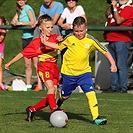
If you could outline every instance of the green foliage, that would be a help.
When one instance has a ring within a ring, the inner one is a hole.
[[[107,8],[106,0],[79,0],[78,4],[82,5],[87,15],[88,23],[88,27],[89,25],[94,26],[103,26],[105,22],[105,16],[104,16],[106,8]],[[22,50],[22,46],[21,37],[22,32],[19,30],[10,30],[7,34],[5,41],[6,44],[5,49],[5,59],[4,63],[6,63],[10,60],[18,53]],[[10,23],[16,12],[16,0],[1,0],[0,3],[0,11],[1,15],[5,16],[5,17]],[[16,73],[20,73],[24,74],[25,73],[24,69],[24,65],[23,60],[20,60],[12,66],[11,65],[10,71]],[[35,12],[36,16],[37,17],[38,17],[40,8],[44,1],[42,0],[28,0],[27,3],[28,4],[32,6]],[[104,41],[103,36],[102,37],[103,32],[97,31],[88,31],[88,32],[100,41]],[[94,53],[92,53],[90,60],[91,60],[91,64],[94,64]],[[66,4],[64,0],[56,0],[63,3],[64,7],[66,7]],[[94,70],[94,66],[92,66],[92,70]],[[35,70],[33,66],[33,68],[35,74]]]
[[[0,110],[0,132],[3,133],[128,133],[132,133],[133,129],[133,125],[132,127],[133,121],[132,122],[133,118],[132,112],[133,108],[132,103],[133,103],[133,99],[131,94],[123,94],[119,93],[115,94],[105,93],[97,94],[100,115],[107,118],[109,120],[108,121],[107,125],[101,126],[96,125],[92,124],[92,119],[88,105],[87,100],[84,94],[82,93],[73,93],[69,99],[65,101],[63,105],[62,106],[63,109],[66,109],[66,112],[69,118],[69,120],[68,125],[64,128],[53,128],[49,122],[50,111],[49,107],[47,107],[35,113],[35,117],[34,121],[30,123],[26,121],[25,120],[26,117],[25,108],[29,106],[29,105],[33,105],[43,98],[46,93],[45,91],[37,92],[18,92],[0,91],[0,96],[1,100],[0,105],[1,109]]]

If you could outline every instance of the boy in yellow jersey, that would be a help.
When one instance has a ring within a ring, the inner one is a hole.
[[[50,111],[52,112],[56,110],[56,98],[57,87],[59,83],[59,71],[58,67],[56,63],[58,54],[58,51],[52,48],[45,46],[44,45],[41,41],[41,38],[39,37],[37,38],[32,40],[30,44],[23,50],[10,61],[6,64],[5,65],[5,69],[9,70],[9,69],[11,65],[19,60],[24,57],[29,58],[35,57],[38,56],[40,63],[39,61],[38,68],[38,74],[42,82],[43,83],[44,83],[48,90],[45,98],[41,99],[39,102],[32,106],[27,107],[26,110],[27,116],[26,120],[30,123],[33,119],[33,113],[37,111],[48,106],[50,107]],[[43,16],[39,17],[38,22],[39,27],[42,32],[45,32],[46,37],[48,41],[53,42],[59,42],[57,38],[61,38],[56,34],[52,34],[53,26],[53,20],[50,16],[46,15],[41,15]]]
[[[51,43],[46,40],[45,35],[44,36],[42,35],[41,39],[44,45],[57,49],[61,50],[67,47],[67,49],[63,57],[63,62],[61,70],[62,78],[62,87],[60,97],[57,101],[57,106],[60,107],[64,100],[68,99],[77,86],[80,86],[85,94],[88,100],[88,104],[90,108],[92,115],[93,119],[93,123],[99,125],[103,125],[107,123],[107,119],[99,117],[98,106],[98,104],[94,87],[93,83],[92,78],[91,68],[89,64],[89,57],[90,53],[94,50],[97,50],[106,56],[109,61],[111,66],[110,68],[111,72],[116,72],[117,68],[113,59],[107,48],[99,43],[100,42],[93,37],[87,34],[87,28],[85,19],[82,17],[78,17],[74,19],[73,24],[73,34],[69,34],[62,42],[58,43]]]

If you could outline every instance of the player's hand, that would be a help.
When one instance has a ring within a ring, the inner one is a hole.
[[[117,68],[116,65],[111,65],[111,69],[110,67],[111,72],[117,72]]]
[[[5,69],[8,70],[9,70],[10,66],[10,63],[6,63],[8,64],[5,64]]]
[[[62,41],[63,41],[63,36],[58,36],[57,39],[59,42]]]
[[[41,41],[44,45],[47,40],[47,38],[44,32],[42,32],[40,36],[41,40]]]
[[[61,27],[66,30],[67,30],[71,29],[71,25],[67,23],[66,23],[61,26]]]

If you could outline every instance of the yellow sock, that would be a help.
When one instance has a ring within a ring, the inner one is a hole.
[[[89,92],[86,93],[86,94],[88,101],[88,102],[90,109],[93,119],[94,120],[99,116],[98,109],[98,105],[96,95],[97,94],[93,91]]]

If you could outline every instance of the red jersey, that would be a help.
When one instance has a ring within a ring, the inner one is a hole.
[[[109,17],[108,15],[109,20],[107,26],[121,26],[119,27],[126,26],[132,26],[133,20],[133,6],[129,4],[132,4],[130,3],[120,6],[118,5],[117,9],[121,17],[123,17],[125,21],[118,25],[117,23],[116,25],[115,18],[114,20],[112,13]],[[107,41],[111,42],[115,42],[122,41],[127,42],[131,41],[132,35],[131,31],[116,31],[112,32],[114,31],[108,31],[110,32],[105,32],[106,38]]]
[[[59,83],[59,71],[58,67],[56,63],[58,52],[57,54],[57,50],[51,48],[46,46],[42,43],[40,38],[35,38],[37,39],[33,39],[28,46],[27,45],[23,51],[22,49],[22,52],[20,53],[22,53],[24,57],[31,58],[38,56],[40,63],[39,61],[38,68],[38,74],[40,78],[43,83],[47,81],[48,80],[52,80],[54,84],[54,85],[58,85]],[[54,34],[50,36],[48,40],[50,42],[58,42],[57,37],[59,35]]]
[[[38,38],[33,39],[27,47],[23,50],[22,50],[21,54],[22,53],[24,57],[30,58],[37,57],[38,55],[39,61],[43,62],[48,61],[52,62],[56,62],[58,53],[57,54],[57,50],[54,49],[46,46],[42,43],[40,37]],[[50,36],[48,40],[50,42],[58,42],[57,37],[59,35],[54,34]]]

